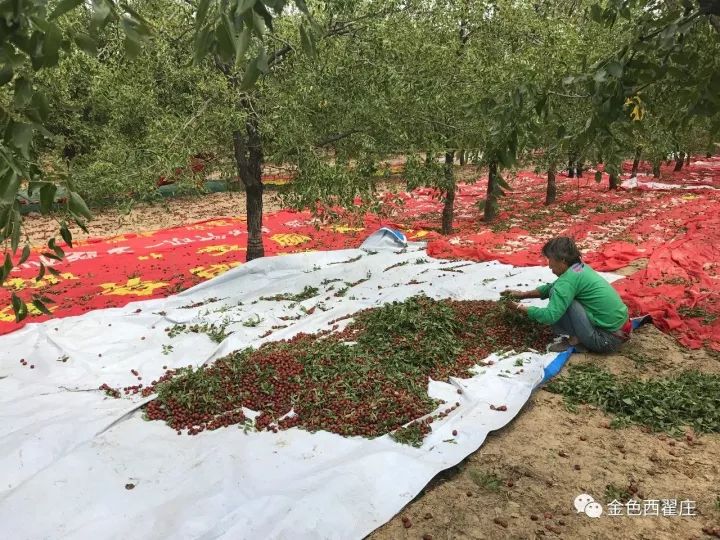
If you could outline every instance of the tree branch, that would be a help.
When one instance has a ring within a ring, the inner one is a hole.
[[[333,143],[351,136],[354,134],[360,133],[364,130],[358,129],[352,129],[345,132],[333,134],[328,136],[315,144],[314,146],[319,148]]]

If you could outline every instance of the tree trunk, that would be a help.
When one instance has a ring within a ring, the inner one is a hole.
[[[612,172],[609,176],[609,189],[612,190],[617,190],[619,186],[618,175],[613,173]]]
[[[581,158],[581,160],[576,161],[576,176],[581,179],[583,171],[584,163],[584,162]]]
[[[445,197],[442,215],[442,234],[447,235],[452,233],[452,226],[454,214],[454,204],[456,188],[453,170],[455,151],[450,151],[445,153],[445,161],[444,174],[447,188],[445,192]]]
[[[467,162],[466,155],[466,151],[464,150],[460,150],[459,153],[459,162],[460,166],[465,166]]]
[[[709,152],[707,152],[706,155],[706,159],[708,159],[712,158],[712,154]]]
[[[660,178],[661,170],[660,172],[661,163],[660,161],[656,161],[654,162],[653,163],[653,177],[656,178]]]
[[[497,210],[497,161],[492,160],[489,165],[488,182],[484,211],[484,221],[488,223],[494,220]]]
[[[429,151],[427,151],[425,157],[425,165],[429,167],[432,162],[433,157],[431,152]]]
[[[547,184],[545,205],[549,205],[555,202],[557,193],[556,182],[556,163],[551,163],[548,169],[547,174]]]
[[[240,130],[234,130],[233,135],[234,153],[238,174],[245,188],[246,194],[247,226],[248,231],[247,262],[264,256],[264,248],[262,239],[263,193],[264,188],[261,177],[263,158],[262,142],[259,130],[257,116],[250,114],[245,123],[245,133]]]
[[[689,166],[690,165],[690,161],[691,157],[689,153],[686,154],[685,165]]]
[[[632,177],[636,177],[638,172],[640,161],[641,153],[641,149],[640,147],[636,147],[635,155],[632,167],[631,176]]]
[[[575,174],[575,169],[574,167],[575,165],[572,157],[570,157],[568,163],[568,177],[570,178],[574,178]]]
[[[674,169],[675,172],[681,171],[683,167],[684,163],[684,153],[681,152],[677,158],[676,157],[676,161]]]

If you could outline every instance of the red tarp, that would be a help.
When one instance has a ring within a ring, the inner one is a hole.
[[[437,191],[425,188],[408,193],[386,194],[383,217],[367,216],[358,224],[348,218],[339,225],[314,225],[308,212],[283,211],[264,216],[264,242],[267,255],[313,250],[357,247],[368,234],[384,224],[402,228],[412,240],[428,240],[428,251],[432,256],[478,260],[498,260],[520,266],[545,264],[539,250],[547,239],[564,233],[574,236],[585,254],[585,260],[599,270],[616,270],[639,258],[647,258],[649,267],[616,285],[634,313],[651,312],[660,328],[673,332],[684,344],[694,347],[705,345],[720,350],[720,322],[713,318],[718,308],[712,295],[720,289],[718,281],[720,193],[699,188],[693,191],[607,191],[607,176],[597,185],[591,172],[577,180],[558,175],[559,196],[555,205],[543,206],[546,177],[523,171],[510,181],[514,190],[502,199],[496,223],[486,226],[476,203],[485,197],[486,180],[458,186],[453,234],[444,237],[439,232],[441,203]],[[88,241],[67,250],[66,262],[44,261],[62,273],[57,277],[48,274],[39,282],[34,281],[39,260],[37,253],[10,277],[0,295],[0,335],[21,327],[13,318],[9,290],[27,299],[35,292],[53,297],[58,302],[51,307],[55,316],[76,315],[92,309],[122,306],[131,301],[170,295],[243,263],[247,241],[244,219],[219,218],[176,228]],[[670,183],[718,184],[720,179],[720,157],[688,166],[676,174],[663,167],[663,181]],[[35,311],[28,319],[29,323],[48,318]]]

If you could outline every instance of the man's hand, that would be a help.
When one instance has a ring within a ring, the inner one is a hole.
[[[528,309],[528,306],[521,304],[517,303],[513,303],[513,307],[519,311],[526,313],[527,313]]]
[[[501,292],[500,294],[502,297],[506,297],[518,299],[521,299],[525,297],[525,293],[522,291],[516,290],[512,290],[508,289]]]

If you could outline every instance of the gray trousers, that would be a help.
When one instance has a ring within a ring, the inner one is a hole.
[[[607,353],[617,351],[623,342],[619,337],[603,329],[593,326],[587,315],[584,307],[576,300],[574,300],[563,315],[552,327],[556,334],[563,334],[578,338],[581,344],[585,346],[589,351],[600,353]]]

